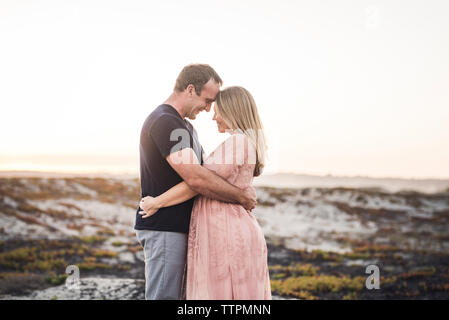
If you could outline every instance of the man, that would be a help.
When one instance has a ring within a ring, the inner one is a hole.
[[[140,140],[140,171],[142,198],[149,195],[154,197],[163,193],[183,180],[194,190],[207,197],[226,202],[239,203],[248,210],[254,209],[257,197],[251,188],[241,189],[230,184],[211,171],[201,166],[203,162],[203,151],[193,126],[183,118],[195,119],[198,113],[204,110],[209,112],[222,83],[221,77],[208,65],[200,64],[193,64],[185,67],[178,76],[174,90],[168,99],[148,116],[143,125]],[[181,299],[186,260],[187,242],[193,199],[180,204],[161,209],[151,216],[143,219],[139,212],[142,208],[137,209],[135,226],[137,239],[144,249],[146,286],[145,293],[146,299]],[[195,161],[179,161],[179,153],[186,159],[195,159]]]

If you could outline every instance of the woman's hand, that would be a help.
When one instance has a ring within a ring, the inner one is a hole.
[[[139,211],[139,214],[141,214],[143,218],[147,218],[151,216],[157,212],[160,208],[160,206],[157,201],[156,198],[149,196],[145,196],[140,202],[140,208],[144,211]]]

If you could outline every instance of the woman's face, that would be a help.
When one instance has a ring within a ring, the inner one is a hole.
[[[218,130],[221,133],[225,133],[229,128],[221,117],[217,112],[216,102],[215,104],[214,102],[214,113],[213,120],[215,120],[217,124]]]

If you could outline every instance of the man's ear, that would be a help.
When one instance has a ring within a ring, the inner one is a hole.
[[[193,95],[195,93],[195,89],[194,85],[190,84],[186,87],[187,92],[189,95]]]

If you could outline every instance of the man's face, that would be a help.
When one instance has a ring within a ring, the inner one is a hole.
[[[194,120],[199,113],[200,112],[206,110],[206,112],[209,112],[214,101],[219,91],[220,85],[211,78],[208,82],[204,85],[200,95],[195,94],[197,93],[193,89],[192,98],[191,109],[187,112],[186,116],[190,119]]]

